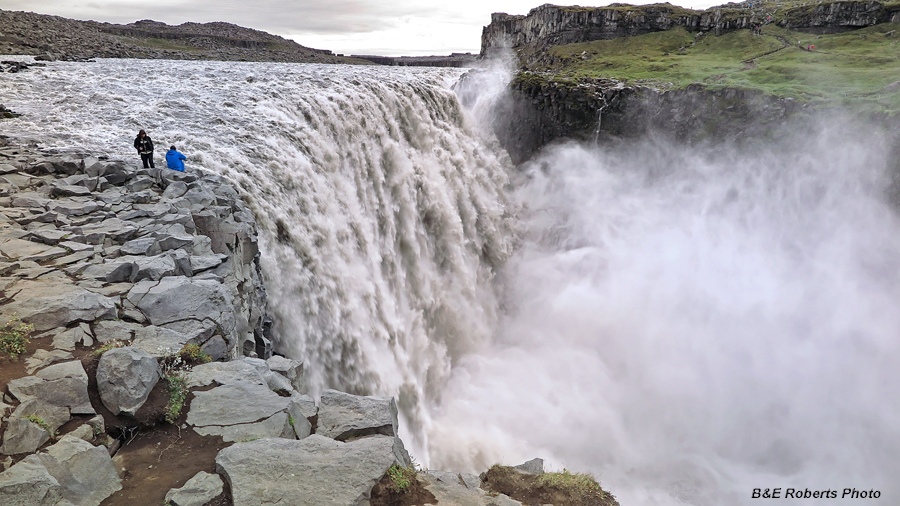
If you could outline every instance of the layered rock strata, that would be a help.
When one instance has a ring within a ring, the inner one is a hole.
[[[496,52],[528,46],[537,50],[543,50],[550,46],[639,35],[666,30],[679,26],[693,32],[711,32],[719,34],[760,24],[771,14],[775,13],[775,23],[788,29],[818,33],[833,33],[888,22],[900,22],[900,5],[895,3],[846,1],[836,1],[808,5],[802,4],[784,6],[770,11],[761,6],[754,9],[751,2],[733,3],[701,11],[691,10],[665,3],[642,6],[616,4],[606,7],[568,7],[546,4],[533,9],[526,15],[492,14],[491,23],[484,27],[482,34],[481,56],[489,56]]]

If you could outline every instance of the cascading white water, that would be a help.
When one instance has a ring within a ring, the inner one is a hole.
[[[491,284],[493,272],[511,253],[511,237],[503,187],[507,182],[507,156],[477,135],[449,87],[461,75],[461,70],[246,63],[103,60],[92,64],[60,63],[2,80],[6,105],[23,114],[6,131],[19,137],[36,137],[43,145],[135,158],[130,145],[137,129],[146,129],[157,145],[157,163],[170,143],[186,154],[188,170],[199,165],[222,174],[241,188],[259,223],[262,260],[270,306],[277,319],[278,351],[304,361],[313,394],[329,386],[356,393],[399,395],[406,444],[423,461],[428,409],[439,396],[454,361],[490,339],[498,308]]]
[[[306,361],[316,388],[331,386],[358,392],[400,395],[407,441],[418,460],[432,467],[476,471],[498,461],[512,464],[540,455],[554,466],[595,472],[624,505],[753,505],[752,488],[878,489],[885,504],[897,497],[900,410],[892,400],[899,373],[900,223],[883,200],[885,152],[877,137],[849,137],[829,128],[808,128],[800,136],[766,145],[689,149],[650,139],[605,149],[570,143],[547,150],[515,173],[507,198],[508,162],[472,117],[485,119],[489,108],[476,96],[465,97],[476,114],[461,109],[448,87],[461,73],[455,70],[125,60],[83,64],[56,63],[44,70],[0,76],[3,104],[25,116],[2,125],[6,134],[39,139],[43,145],[135,157],[129,145],[138,127],[147,129],[161,148],[174,142],[195,163],[224,174],[241,188],[260,220],[264,270],[282,339],[278,349]],[[514,255],[511,209],[520,209],[521,239]]]

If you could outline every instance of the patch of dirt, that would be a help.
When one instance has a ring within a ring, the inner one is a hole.
[[[417,479],[413,481],[409,489],[404,492],[395,492],[390,488],[391,482],[389,475],[386,474],[373,488],[370,501],[370,506],[422,506],[426,504],[437,504],[437,500],[433,494]]]
[[[495,465],[481,475],[482,481],[482,488],[491,492],[501,493],[521,502],[527,506],[549,504],[572,506],[620,506],[612,495],[607,492],[599,490],[587,490],[573,484],[545,481],[539,476],[520,472],[510,467]]]
[[[102,506],[162,505],[166,494],[170,489],[180,487],[200,470],[215,474],[215,458],[220,450],[231,445],[217,436],[201,436],[185,424],[187,409],[194,394],[189,394],[183,412],[173,425],[164,422],[165,410],[168,403],[167,382],[161,379],[151,392],[146,402],[133,417],[123,415],[115,416],[102,404],[96,382],[96,369],[100,358],[86,356],[83,363],[89,377],[89,393],[92,404],[99,414],[103,415],[109,435],[120,440],[121,444],[113,459],[122,479],[123,489],[101,502]],[[226,482],[226,491],[209,504],[213,506],[232,506],[231,494]]]
[[[123,479],[123,489],[102,502],[101,506],[162,505],[166,494],[172,488],[180,487],[200,470],[215,474],[215,458],[219,451],[232,443],[224,443],[220,437],[200,436],[180,420],[177,424],[165,424],[150,430],[125,431],[121,434],[126,440],[114,457],[114,462]],[[231,506],[230,490],[211,503],[220,506]]]
[[[10,358],[7,354],[0,354],[0,392],[6,392],[6,387],[10,381],[21,378],[28,375],[25,368],[25,359],[32,356],[35,351],[40,348],[52,350],[52,335],[48,335],[40,338],[32,338],[29,344],[26,345],[26,352],[15,359]]]

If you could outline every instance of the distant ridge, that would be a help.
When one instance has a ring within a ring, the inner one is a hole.
[[[335,55],[329,50],[312,49],[277,35],[224,22],[202,23],[185,23],[175,26],[150,20],[144,20],[124,25],[77,20],[28,12],[0,10],[0,54],[27,54],[50,60],[82,60],[94,58],[129,58],[252,61],[342,63],[371,63],[366,61]]]

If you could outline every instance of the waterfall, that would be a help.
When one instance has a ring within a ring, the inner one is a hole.
[[[7,104],[23,114],[9,133],[36,138],[46,146],[134,158],[130,141],[138,129],[146,129],[157,145],[157,163],[165,147],[173,144],[188,157],[187,168],[201,166],[221,174],[237,185],[256,216],[260,231],[261,261],[278,337],[275,350],[304,362],[312,395],[330,387],[355,393],[399,396],[405,440],[419,460],[426,460],[428,409],[437,402],[455,361],[484,345],[493,333],[498,313],[492,279],[512,250],[511,218],[505,195],[509,158],[463,111],[450,87],[461,74],[461,70],[248,63],[103,60],[93,64],[59,63],[5,80],[3,86],[11,91]]]
[[[786,131],[767,142],[744,139],[739,145],[683,146],[651,137],[609,145],[558,143],[515,170],[487,127],[494,101],[503,100],[508,74],[485,72],[486,91],[472,85],[452,92],[462,70],[282,64],[102,60],[96,63],[52,63],[45,69],[0,75],[3,104],[24,116],[2,123],[6,134],[56,148],[137,159],[130,144],[138,129],[146,129],[160,149],[173,143],[188,157],[187,168],[202,166],[223,175],[237,186],[259,220],[262,263],[278,333],[277,351],[305,362],[314,394],[329,386],[356,393],[398,396],[402,412],[401,435],[420,464],[458,471],[479,471],[496,462],[513,464],[543,456],[551,467],[593,472],[625,505],[753,505],[753,489],[879,490],[885,500],[898,494],[900,409],[894,399],[900,360],[900,221],[884,197],[888,151],[882,135],[835,120]]]

